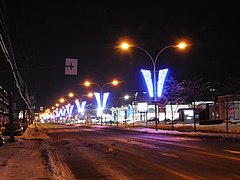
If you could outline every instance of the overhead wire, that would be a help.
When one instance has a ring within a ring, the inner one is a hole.
[[[1,48],[5,57],[5,60],[9,63],[13,76],[15,83],[16,86],[21,97],[27,106],[30,111],[31,109],[31,102],[28,93],[26,83],[22,78],[17,67],[17,66],[14,54],[12,47],[11,41],[9,35],[8,29],[1,9],[0,10],[0,22],[3,29],[3,31],[6,35],[7,40],[8,48],[7,48],[3,38],[2,33],[0,35],[0,42]]]

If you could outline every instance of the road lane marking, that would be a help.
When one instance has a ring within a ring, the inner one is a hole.
[[[204,154],[210,155],[223,158],[235,160],[240,161],[240,158],[237,158],[224,155],[211,153],[207,152],[202,152],[198,151],[199,153]]]
[[[240,151],[230,150],[225,150],[223,151],[229,152],[235,154],[240,154]]]
[[[176,154],[164,153],[160,153],[161,155],[170,157],[179,158],[179,156],[175,155]]]

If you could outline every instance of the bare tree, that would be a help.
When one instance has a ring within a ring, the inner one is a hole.
[[[215,88],[216,90],[216,94],[217,96],[226,95],[236,94],[240,94],[240,79],[238,78],[236,79],[229,77],[227,78],[220,83],[214,83]]]
[[[196,123],[195,106],[195,102],[198,100],[206,99],[206,96],[209,92],[210,87],[211,88],[210,84],[212,83],[208,82],[204,82],[204,79],[202,78],[199,79],[195,78],[190,81],[188,81],[184,80],[182,84],[184,88],[183,89],[183,94],[186,101],[186,102],[190,103],[193,102],[194,120],[194,130],[196,133]]]

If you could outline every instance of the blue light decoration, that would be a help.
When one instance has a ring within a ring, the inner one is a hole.
[[[109,91],[108,93],[104,93],[103,96],[102,104],[101,101],[100,93],[94,92],[95,97],[97,101],[98,107],[97,112],[97,116],[101,116],[103,112],[104,108],[105,110],[107,100],[109,96]]]
[[[71,115],[74,107],[74,105],[68,105],[64,106],[66,107],[66,114]]]
[[[87,101],[82,101],[80,106],[80,102],[77,100],[76,99],[75,103],[77,107],[78,112],[82,115],[84,115],[85,108],[86,102]]]
[[[160,97],[162,96],[162,92],[164,85],[165,80],[168,70],[169,69],[162,69],[164,70],[159,70],[159,73],[157,85],[157,89],[158,93],[157,91],[157,96]]]
[[[141,69],[141,71],[142,73],[147,86],[148,92],[150,97],[153,97],[153,93],[154,95],[153,90],[153,85],[151,76],[151,72],[148,70]]]
[[[54,111],[55,118],[56,117],[60,117],[60,111],[58,111],[58,109]]]
[[[62,116],[62,117],[66,115],[66,109],[61,109],[59,110],[60,112],[60,116]]]
[[[107,100],[109,96],[109,92],[105,93],[103,95],[103,101],[102,108],[105,109]]]
[[[149,97],[153,97],[154,96],[153,85],[151,74],[151,72],[152,71],[148,70],[141,69],[141,71],[143,75],[144,79],[146,83],[149,95]],[[164,84],[165,80],[168,70],[169,69],[161,69],[163,70],[159,70],[159,74],[157,84],[157,96],[160,97],[161,97]]]

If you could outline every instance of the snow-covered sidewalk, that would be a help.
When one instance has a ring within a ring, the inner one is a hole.
[[[0,180],[11,180],[42,179],[55,179],[61,180],[74,179],[71,174],[71,173],[67,167],[64,167],[64,165],[58,157],[54,149],[50,146],[48,142],[49,138],[47,136],[44,132],[40,132],[35,125],[31,125],[22,136],[15,136],[15,142],[9,142],[9,136],[5,137],[6,143],[0,149]]]
[[[116,125],[108,126],[104,126],[96,125],[93,127],[100,128],[112,128],[117,130],[138,131],[136,132],[152,133],[163,134],[167,135],[182,136],[197,137],[208,138],[212,138],[233,139],[239,139],[240,141],[240,123],[236,124],[229,124],[228,130],[229,130],[227,134],[226,129],[226,124],[208,125],[201,125],[197,124],[196,127],[196,132],[194,132],[194,127],[193,125],[185,124],[186,125],[180,124],[175,124],[173,128],[173,131],[171,125],[159,125],[157,129],[153,126],[150,128],[135,126],[129,125],[125,127],[125,125],[121,124],[117,127]]]

